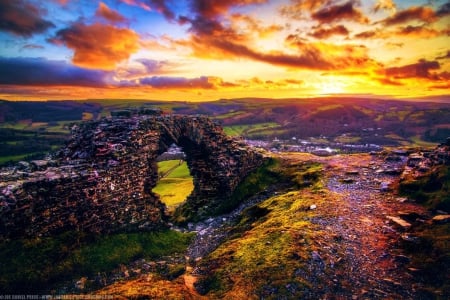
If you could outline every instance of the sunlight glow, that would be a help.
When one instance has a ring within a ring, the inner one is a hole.
[[[335,81],[331,79],[330,81],[319,83],[316,87],[319,93],[322,94],[326,95],[337,94],[345,93],[346,91],[345,86],[346,88],[346,84],[340,81]]]

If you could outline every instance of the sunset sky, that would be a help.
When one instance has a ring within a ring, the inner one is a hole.
[[[317,96],[332,94],[356,94],[419,98],[425,96],[450,94],[450,1],[338,0],[188,0],[106,0],[102,1],[80,0],[0,0],[0,99],[15,100],[108,98],[198,101],[223,98],[264,97],[280,98]]]

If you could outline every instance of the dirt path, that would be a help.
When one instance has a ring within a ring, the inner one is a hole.
[[[412,216],[416,222],[421,216],[426,217],[426,211],[421,207],[393,194],[390,190],[379,189],[398,179],[398,172],[403,166],[404,160],[385,161],[380,157],[363,154],[359,155],[323,157],[307,155],[289,157],[294,160],[313,160],[321,162],[325,169],[325,185],[333,200],[324,205],[317,207],[317,214],[312,221],[324,234],[324,238],[314,241],[320,250],[312,252],[312,259],[309,263],[309,274],[303,274],[311,282],[316,282],[318,287],[324,289],[317,294],[326,298],[343,297],[347,299],[416,299],[416,289],[421,287],[413,281],[412,271],[407,268],[410,260],[402,251],[398,241],[408,234],[408,228],[394,222],[399,215]],[[226,237],[226,229],[233,224],[236,218],[244,208],[265,200],[257,198],[247,203],[229,215],[192,225],[191,229],[198,232],[197,238],[189,248],[188,255],[192,260],[191,266],[195,266],[195,261],[214,250]],[[192,285],[190,276],[188,284]]]
[[[403,254],[398,242],[402,237],[407,235],[408,223],[398,224],[402,222],[396,218],[400,215],[412,216],[417,219],[427,214],[420,206],[410,203],[388,191],[381,191],[379,187],[395,180],[399,175],[388,175],[403,162],[385,162],[380,157],[365,155],[353,155],[318,159],[326,165],[327,171],[327,187],[333,195],[335,200],[327,206],[318,209],[318,216],[314,221],[321,229],[328,233],[330,242],[322,246],[323,251],[317,254],[316,261],[326,263],[330,270],[324,272],[332,284],[329,288],[328,295],[340,295],[357,299],[365,298],[376,299],[415,299],[417,285],[413,281],[413,276],[407,266],[411,259]]]

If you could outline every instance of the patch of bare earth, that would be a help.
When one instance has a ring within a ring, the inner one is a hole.
[[[315,241],[318,250],[313,252],[309,270],[315,273],[326,292],[320,294],[330,299],[342,297],[350,299],[417,299],[421,294],[422,286],[413,279],[414,268],[408,267],[412,259],[404,254],[399,244],[399,240],[408,236],[408,231],[416,224],[423,222],[422,217],[427,218],[427,213],[422,207],[392,193],[389,189],[381,190],[381,186],[394,182],[397,176],[387,174],[395,167],[378,157],[365,154],[338,156],[314,158],[324,164],[326,172],[326,186],[334,199],[317,207],[317,213],[312,222],[318,225],[323,234],[321,238]],[[293,155],[291,159],[299,159]],[[306,159],[311,160],[310,155]]]

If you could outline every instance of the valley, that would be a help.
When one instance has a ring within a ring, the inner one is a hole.
[[[17,204],[10,196],[24,181],[37,182],[44,179],[47,185],[32,191],[42,199],[55,197],[45,186],[66,180],[75,186],[86,180],[72,195],[67,195],[68,211],[79,220],[55,219],[61,207],[47,207],[39,221],[49,218],[43,229],[66,228],[64,223],[84,227],[85,211],[95,210],[100,215],[108,210],[111,224],[103,227],[104,218],[97,218],[93,225],[100,230],[126,222],[125,214],[143,214],[152,204],[161,209],[158,226],[149,230],[130,229],[102,234],[72,230],[34,236],[18,236],[4,239],[0,245],[0,259],[4,271],[0,276],[0,292],[12,294],[17,291],[53,295],[91,295],[127,299],[384,299],[445,299],[450,297],[450,216],[450,142],[444,138],[448,134],[450,107],[445,103],[411,102],[375,100],[371,101],[325,99],[321,106],[310,100],[264,100],[238,99],[204,103],[128,103],[126,107],[116,102],[74,103],[73,115],[64,115],[65,121],[37,112],[26,123],[12,103],[1,103],[3,142],[1,150],[24,149],[17,161],[41,153],[44,159],[16,164],[7,154],[4,159],[1,213]],[[201,194],[189,196],[195,187],[195,176],[203,179],[200,192],[218,184],[204,179],[211,175],[207,164],[216,161],[224,166],[212,178],[221,183],[217,175],[240,179],[231,195],[222,195],[229,203],[202,204]],[[161,147],[154,154],[169,150],[173,141],[180,141],[189,151],[186,160],[183,153],[176,152],[176,159],[165,158],[157,162],[157,169],[141,160],[147,155],[144,148]],[[159,197],[138,209],[134,197],[148,186],[140,181],[150,174],[158,181],[151,191]],[[159,127],[146,122],[141,132],[136,113],[151,118],[156,112],[166,125]],[[60,143],[65,144],[67,156],[62,160],[72,166],[58,165],[55,154],[49,151]],[[132,202],[120,206],[124,213],[107,206],[108,200],[118,204],[116,197],[130,193]],[[259,166],[245,176],[228,176],[241,164],[250,169],[250,162]],[[57,141],[48,148],[33,148],[33,141],[55,139],[51,132],[57,132]],[[70,203],[76,193],[85,191],[88,201]],[[83,132],[74,124],[82,120],[90,121]],[[222,135],[216,124],[224,125],[224,132],[235,140]],[[122,182],[127,182],[123,193],[115,195]],[[199,119],[206,129],[192,129]],[[198,113],[210,116],[215,122],[209,121]],[[59,110],[58,103],[46,108]],[[78,133],[71,141],[69,131]],[[23,146],[29,140],[31,151]],[[191,169],[194,156],[196,169]],[[29,207],[22,208],[28,215]],[[122,164],[124,169],[114,169]],[[164,208],[158,206],[161,199]]]
[[[323,97],[303,99],[267,99],[259,98],[225,99],[216,101],[196,103],[188,102],[170,102],[138,100],[123,101],[110,99],[75,101],[20,102],[0,101],[0,130],[1,142],[0,165],[19,161],[26,158],[33,159],[44,157],[49,151],[53,151],[63,145],[70,135],[71,124],[82,121],[97,120],[114,115],[129,115],[134,111],[150,112],[154,110],[161,111],[165,114],[206,115],[222,126],[225,132],[231,136],[252,140],[259,140],[272,144],[274,140],[281,140],[283,145],[301,146],[305,144],[312,144],[318,147],[347,148],[352,145],[399,146],[432,146],[444,140],[450,135],[450,105],[448,101],[434,102],[415,101],[362,98]]]

